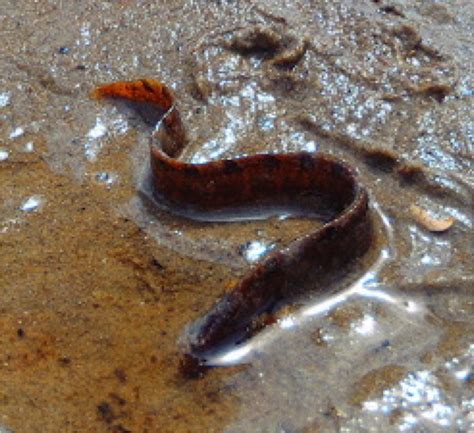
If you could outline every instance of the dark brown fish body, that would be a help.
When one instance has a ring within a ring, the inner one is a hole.
[[[255,208],[274,204],[289,203],[305,209],[310,214],[318,213],[317,205],[329,203],[333,213],[333,217],[320,228],[291,242],[288,246],[269,254],[250,269],[231,291],[226,294],[206,315],[196,321],[190,328],[187,340],[187,355],[199,360],[208,351],[214,348],[237,332],[244,335],[251,331],[250,324],[255,315],[265,311],[290,295],[299,281],[316,269],[321,271],[344,264],[366,252],[372,240],[372,227],[369,213],[367,191],[358,183],[353,169],[346,164],[327,154],[302,152],[285,154],[262,154],[234,159],[222,160],[198,164],[187,163],[176,159],[187,144],[186,135],[170,91],[161,83],[151,80],[142,80],[134,82],[113,84],[97,88],[95,97],[115,97],[141,102],[151,102],[159,109],[166,112],[154,136],[151,148],[151,167],[154,192],[157,197],[163,197],[175,206],[191,207],[200,211],[217,211],[251,205]]]

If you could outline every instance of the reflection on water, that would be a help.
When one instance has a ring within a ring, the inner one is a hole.
[[[0,162],[8,160],[9,154],[8,150],[1,148],[0,149]]]
[[[257,261],[269,253],[272,249],[272,245],[264,242],[258,241],[252,241],[244,246],[243,252],[244,256],[248,262],[252,263]]]
[[[106,140],[109,135],[119,136],[125,134],[129,128],[129,121],[126,117],[126,113],[122,113],[117,109],[112,107],[112,115],[108,114],[104,114],[103,116],[97,116],[95,120],[95,124],[88,130],[84,137],[83,141],[84,155],[89,162],[92,163],[96,162],[101,150],[106,144]]]
[[[412,255],[420,259],[416,261],[416,270],[412,271],[419,276],[422,276],[423,271],[428,271],[434,267],[432,266],[440,266],[449,262],[450,258],[450,241],[440,238],[435,238],[429,235],[421,229],[415,226],[410,226],[409,231],[412,241]]]
[[[258,84],[254,82],[249,82],[240,89],[238,94],[231,93],[209,98],[208,104],[225,107],[220,127],[213,138],[204,142],[194,154],[191,160],[194,163],[202,163],[211,160],[217,159],[229,151],[235,151],[235,147],[239,142],[256,124],[259,125],[262,131],[271,131],[274,126],[274,121],[276,114],[270,115],[266,114],[275,112],[275,97],[270,93],[266,92],[259,88]],[[233,72],[225,69],[219,70],[217,75]],[[216,80],[219,78],[211,75],[210,75],[209,79]],[[220,85],[225,87],[226,83],[221,82]],[[234,84],[229,80],[230,85]]]
[[[36,211],[41,208],[40,207],[44,205],[44,200],[41,196],[37,195],[34,195],[25,200],[20,207],[21,210],[25,212],[32,212]]]
[[[24,152],[29,153],[33,152],[34,150],[34,143],[31,141],[30,141],[26,143],[24,147]]]
[[[107,128],[101,119],[97,118],[96,123],[89,131],[86,136],[85,151],[86,158],[92,161],[96,159],[101,146],[99,139],[106,135],[107,131]]]
[[[442,383],[435,373],[428,370],[418,370],[410,373],[395,386],[383,391],[383,395],[380,399],[364,401],[363,407],[373,417],[377,417],[377,414],[384,416],[390,416],[397,412],[397,423],[400,431],[406,432],[429,431],[445,431],[445,428],[454,429],[458,431],[469,432],[474,425],[474,399],[466,394],[460,402],[453,402],[452,399],[443,387]],[[457,386],[462,385],[473,371],[474,347],[472,346],[460,359],[456,358],[446,363],[446,368],[451,371],[459,382]]]
[[[107,185],[105,186],[109,187],[116,182],[118,177],[119,176],[114,173],[104,172],[99,172],[94,174],[94,176],[97,183]]]
[[[7,106],[10,102],[10,93],[8,92],[1,92],[0,95],[0,108],[3,108]]]
[[[24,128],[20,127],[16,127],[9,135],[10,140],[11,139],[15,139],[21,137],[25,132]]]

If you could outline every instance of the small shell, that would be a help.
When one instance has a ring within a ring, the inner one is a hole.
[[[455,218],[450,216],[446,218],[440,219],[435,218],[430,215],[427,211],[423,209],[418,206],[412,204],[410,207],[410,211],[412,216],[416,222],[426,229],[432,232],[443,232],[449,229],[455,222]]]

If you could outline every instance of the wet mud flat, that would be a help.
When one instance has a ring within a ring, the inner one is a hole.
[[[115,432],[255,432],[471,431],[474,420],[472,365],[474,357],[472,244],[473,146],[473,6],[468,2],[291,2],[144,2],[139,6],[124,2],[40,3],[6,1],[1,14],[0,117],[0,428],[2,432],[110,431]],[[361,183],[368,189],[377,236],[365,258],[327,280],[305,281],[305,295],[280,308],[272,322],[236,350],[222,354],[222,366],[192,380],[179,373],[180,342],[188,324],[205,313],[242,274],[265,254],[316,227],[321,221],[277,216],[264,220],[225,222],[191,221],[147,200],[148,144],[150,128],[128,109],[90,99],[90,92],[100,83],[141,77],[154,77],[172,86],[192,141],[183,158],[196,163],[263,152],[325,151],[356,168]]]

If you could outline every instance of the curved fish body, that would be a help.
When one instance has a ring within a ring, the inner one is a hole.
[[[188,328],[185,355],[202,363],[209,351],[238,334],[245,338],[252,330],[251,323],[258,314],[268,311],[277,303],[292,295],[301,281],[316,270],[322,272],[343,265],[365,253],[372,242],[372,225],[368,205],[368,193],[359,182],[353,169],[345,163],[328,154],[301,152],[282,154],[260,154],[233,159],[227,159],[197,164],[184,162],[177,158],[188,142],[184,127],[172,93],[164,84],[154,80],[144,79],[139,81],[114,83],[97,88],[93,95],[98,98],[119,98],[138,103],[146,103],[164,113],[153,135],[150,150],[153,191],[157,198],[164,199],[174,207],[192,208],[201,212],[211,212],[250,206],[255,209],[268,206],[287,205],[298,208],[311,215],[318,214],[321,206],[331,209],[331,217],[319,228],[293,240],[289,245],[270,253],[250,268],[235,286],[205,314]]]

